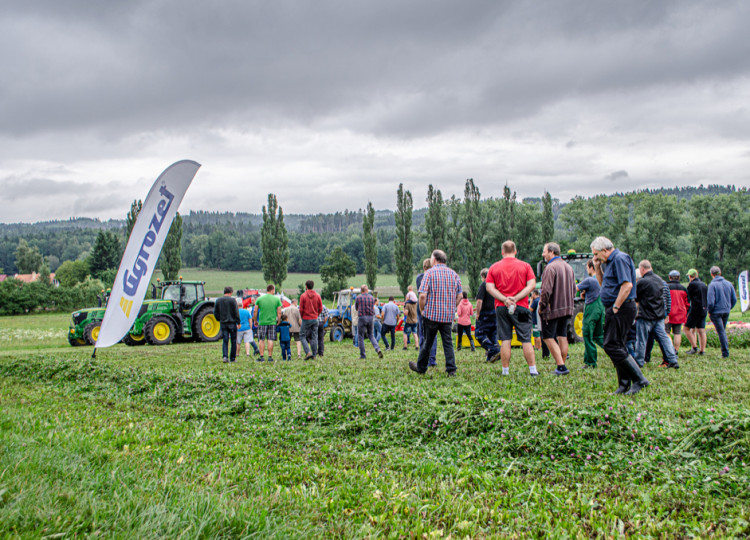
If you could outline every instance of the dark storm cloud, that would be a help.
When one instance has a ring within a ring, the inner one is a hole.
[[[7,56],[0,74],[0,131],[12,135],[91,128],[113,138],[144,130],[180,128],[186,126],[341,124],[358,131],[404,136],[429,134],[460,126],[495,125],[532,115],[563,99],[747,75],[750,70],[750,42],[745,36],[750,4],[694,2],[529,2],[497,1],[456,2],[427,0],[419,2],[176,2],[13,2],[4,4],[0,43]]]
[[[604,179],[612,182],[624,180],[629,178],[628,172],[624,170],[619,170],[621,171],[616,171],[609,174],[604,177]]]

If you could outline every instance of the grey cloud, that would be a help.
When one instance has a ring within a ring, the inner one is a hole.
[[[616,171],[604,177],[604,180],[613,181],[611,182],[622,180],[629,179],[629,174],[624,170],[619,170],[621,171]]]
[[[530,115],[564,98],[658,85],[687,84],[720,76],[739,76],[750,72],[750,43],[745,37],[749,5],[676,2],[560,2],[480,1],[467,4],[444,1],[392,2],[249,3],[236,1],[212,7],[202,2],[124,2],[97,8],[86,2],[11,2],[0,25],[0,45],[15,52],[0,76],[0,130],[16,135],[71,128],[94,128],[111,137],[142,130],[175,129],[201,122],[209,125],[301,123],[308,125],[338,116],[346,120],[366,107],[375,112],[356,125],[362,130],[401,136],[422,135],[453,127],[496,124]]]

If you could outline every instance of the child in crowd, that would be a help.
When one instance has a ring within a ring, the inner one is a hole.
[[[288,321],[288,316],[286,313],[282,313],[281,318],[281,322],[277,326],[278,336],[282,354],[282,361],[292,360],[290,347],[291,341],[291,325]]]

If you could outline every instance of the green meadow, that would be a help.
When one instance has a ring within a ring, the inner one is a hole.
[[[117,345],[91,356],[91,348],[70,348],[66,341],[68,314],[42,314],[0,319],[0,535],[7,537],[329,538],[748,537],[750,529],[750,349],[735,349],[727,361],[712,347],[704,357],[680,356],[681,370],[658,369],[658,358],[644,369],[652,384],[637,396],[613,396],[615,377],[610,361],[601,353],[597,370],[581,370],[583,347],[571,346],[571,376],[554,378],[552,362],[539,360],[541,377],[530,378],[519,351],[514,351],[510,377],[500,377],[500,366],[486,364],[480,352],[459,351],[457,378],[447,378],[439,366],[422,378],[407,370],[415,350],[388,352],[382,361],[368,348],[368,360],[361,361],[350,342],[327,344],[324,359],[261,364],[243,355],[236,364],[221,364],[220,344],[181,343],[162,347]]]

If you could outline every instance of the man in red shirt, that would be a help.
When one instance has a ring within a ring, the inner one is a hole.
[[[309,360],[314,359],[317,354],[318,344],[318,318],[323,308],[320,295],[313,288],[315,283],[311,280],[306,280],[306,291],[300,296],[299,305],[300,314],[302,318],[302,322],[300,332],[301,342],[306,355],[304,360]]]
[[[690,306],[687,290],[680,282],[680,273],[676,270],[669,271],[669,280],[668,287],[670,292],[671,302],[671,309],[665,329],[668,335],[671,332],[673,336],[674,351],[678,352],[681,344],[681,339],[682,325],[686,323],[687,319],[687,313]]]
[[[502,341],[500,353],[490,358],[490,363],[502,359],[503,375],[509,375],[509,363],[511,355],[511,343],[513,327],[517,338],[522,343],[523,353],[532,376],[538,375],[535,363],[534,349],[531,343],[532,320],[528,297],[536,284],[534,273],[529,264],[516,258],[517,253],[515,243],[509,240],[502,243],[502,259],[491,266],[486,279],[486,290],[495,300],[498,336]]]

